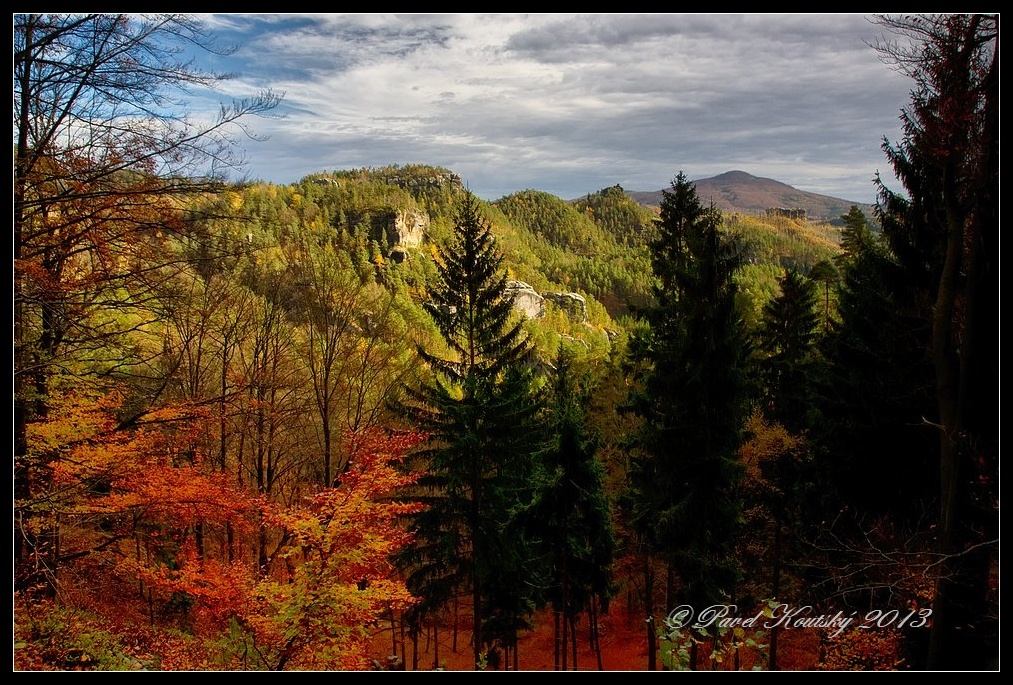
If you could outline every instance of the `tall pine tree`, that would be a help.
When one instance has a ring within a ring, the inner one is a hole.
[[[998,650],[996,608],[990,596],[991,572],[998,567],[998,358],[999,15],[966,14],[886,19],[882,23],[900,39],[881,47],[881,55],[898,66],[915,81],[910,104],[902,110],[903,140],[894,144],[884,143],[884,150],[907,193],[901,195],[880,184],[883,233],[920,307],[929,335],[924,351],[931,364],[935,407],[933,424],[938,444],[940,573],[936,585],[928,667],[942,669],[995,668]]]
[[[844,226],[841,232],[841,247],[844,258],[853,257],[870,245],[873,239],[873,235],[869,227],[865,214],[856,206],[852,205],[847,214],[841,216]]]
[[[551,438],[547,449],[543,451],[541,480],[536,501],[531,510],[532,530],[537,531],[548,567],[546,597],[554,612],[556,667],[577,669],[574,647],[577,641],[576,628],[581,612],[587,615],[592,646],[600,669],[602,664],[600,647],[597,643],[598,613],[607,607],[612,590],[611,571],[615,545],[609,502],[604,490],[604,469],[596,457],[599,442],[586,426],[587,393],[576,377],[571,356],[561,346],[556,358],[549,424]]]
[[[647,311],[650,333],[634,345],[634,359],[648,371],[633,401],[644,422],[640,455],[635,461],[632,476],[635,525],[651,552],[661,556],[669,565],[667,610],[674,604],[674,576],[680,581],[680,602],[699,607],[717,603],[733,591],[737,575],[733,544],[740,509],[735,487],[741,470],[736,458],[745,411],[745,367],[750,349],[734,303],[736,288],[732,277],[739,263],[734,246],[719,233],[720,215],[715,208],[703,208],[692,185],[681,172],[663,198],[657,238],[652,245],[656,305]]]
[[[415,496],[429,507],[414,518],[415,543],[401,556],[410,590],[424,598],[423,608],[434,611],[467,585],[471,587],[474,659],[477,667],[488,641],[483,634],[487,617],[488,589],[505,564],[516,569],[522,537],[513,535],[511,517],[527,500],[538,432],[535,421],[541,402],[526,367],[531,350],[518,321],[513,320],[512,301],[505,293],[506,279],[489,225],[481,216],[478,200],[468,192],[460,207],[451,241],[438,249],[436,284],[431,287],[428,308],[451,354],[446,358],[420,348],[419,354],[432,370],[432,379],[418,388],[408,389],[401,408],[417,429],[429,433],[430,441],[412,457],[412,464],[425,472]],[[497,581],[496,596],[505,592]]]
[[[759,332],[760,346],[765,355],[760,362],[765,382],[768,416],[796,433],[806,426],[811,404],[810,387],[810,375],[813,349],[816,341],[819,316],[816,312],[816,289],[814,283],[793,269],[789,269],[780,280],[780,293],[765,305]]]

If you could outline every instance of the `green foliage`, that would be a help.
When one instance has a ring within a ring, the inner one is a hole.
[[[748,351],[744,330],[734,306],[735,287],[733,277],[738,262],[733,245],[721,237],[717,211],[702,208],[693,186],[680,174],[663,197],[658,239],[652,244],[654,270],[659,284],[655,290],[657,305],[648,311],[649,333],[632,342],[632,357],[642,378],[631,401],[644,421],[640,442],[642,451],[632,466],[633,523],[652,551],[668,560],[681,577],[683,601],[694,606],[707,606],[720,601],[723,593],[730,590],[737,575],[732,546],[740,508],[734,492],[740,469],[735,457],[746,406],[744,372]]]
[[[828,363],[825,374],[819,382],[819,410],[823,419],[813,432],[818,441],[826,482],[833,482],[837,497],[862,510],[878,512],[893,510],[898,497],[914,502],[929,497],[935,480],[933,462],[935,435],[922,427],[922,417],[931,416],[935,406],[931,385],[932,370],[925,354],[930,335],[925,300],[913,290],[900,265],[877,239],[858,245],[858,252],[842,261],[842,279],[838,294],[839,324],[833,327],[822,348]],[[909,507],[906,515],[918,516],[916,507]],[[877,478],[869,479],[868,473],[877,473]]]
[[[838,228],[795,221],[780,217],[755,217],[739,214],[723,217],[722,231],[738,243],[742,265],[735,275],[739,310],[748,328],[754,331],[759,323],[764,305],[778,292],[778,280],[786,268],[806,273],[821,262],[831,260],[840,252],[837,244]]]
[[[841,217],[844,226],[841,232],[841,249],[845,258],[854,258],[864,250],[870,248],[873,240],[873,235],[868,225],[867,219],[863,212],[853,205],[847,214]]]
[[[806,418],[811,406],[810,371],[813,361],[812,354],[817,338],[819,318],[816,312],[816,289],[814,283],[794,270],[788,270],[780,280],[781,293],[764,306],[763,318],[758,332],[759,346],[764,355],[761,359],[760,366],[764,377],[768,411],[772,418],[792,430],[799,431],[807,424]]]
[[[642,223],[645,219],[643,213],[631,210],[626,217],[635,222],[625,228],[613,223],[609,229],[594,222],[588,210],[543,192],[526,191],[499,199],[496,204],[518,233],[515,239],[537,259],[541,273],[550,281],[561,284],[564,289],[576,290],[600,300],[612,315],[627,311],[632,306],[641,306],[649,300],[651,278],[649,258],[644,241],[635,239],[646,235]],[[511,246],[505,245],[508,254],[514,255]],[[613,222],[619,221],[619,215],[614,215]]]
[[[548,421],[551,438],[547,449],[542,452],[540,482],[535,502],[530,509],[531,527],[541,542],[542,554],[549,564],[546,598],[556,610],[570,618],[590,609],[592,600],[596,598],[599,606],[606,606],[612,592],[611,567],[615,551],[615,543],[610,507],[604,488],[604,471],[596,456],[599,441],[587,427],[588,390],[582,387],[573,366],[572,356],[560,345],[553,374],[554,388]]]
[[[597,224],[579,211],[574,205],[548,193],[531,190],[527,190],[500,199],[495,203],[515,225],[543,238],[550,244],[561,247],[574,254],[588,256],[597,254],[611,246],[610,236]]]
[[[160,665],[158,659],[146,654],[144,659],[136,655],[136,648],[127,645],[122,637],[102,627],[102,622],[97,616],[82,610],[51,606],[42,610],[20,611],[14,629],[14,649],[39,653],[33,657],[41,661],[32,667],[43,666],[65,670],[84,670],[117,671],[158,669]]]
[[[399,407],[415,427],[431,436],[429,443],[414,455],[412,463],[425,471],[413,496],[428,507],[411,519],[416,542],[401,556],[410,589],[425,599],[418,611],[436,610],[468,581],[474,595],[475,657],[493,638],[509,644],[533,607],[523,578],[528,556],[523,531],[518,531],[514,516],[528,500],[538,432],[535,420],[542,403],[529,365],[531,349],[505,292],[506,275],[488,222],[481,217],[477,200],[468,194],[461,204],[451,243],[437,248],[438,281],[431,286],[427,306],[451,355],[444,357],[420,347],[419,353],[433,371],[433,379],[407,391],[409,399]]]
[[[632,247],[646,245],[654,238],[654,224],[655,216],[652,211],[631,199],[619,185],[603,189],[574,201],[576,208],[591,220],[610,234],[615,241]]]

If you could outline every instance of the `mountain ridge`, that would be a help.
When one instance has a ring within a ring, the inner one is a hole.
[[[723,212],[762,213],[771,208],[804,209],[809,219],[839,223],[841,215],[846,214],[852,205],[858,206],[867,216],[873,216],[873,205],[801,190],[775,179],[756,176],[740,170],[732,170],[715,176],[694,180],[697,192],[703,202],[712,202]],[[662,196],[662,190],[652,191],[625,191],[632,199],[645,206],[659,206]]]

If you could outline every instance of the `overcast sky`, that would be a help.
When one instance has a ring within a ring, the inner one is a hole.
[[[285,94],[275,118],[252,121],[254,131],[268,140],[243,142],[250,177],[286,183],[318,170],[417,162],[441,165],[456,171],[481,197],[494,198],[523,188],[537,188],[570,198],[616,183],[633,190],[654,190],[666,185],[680,168],[694,179],[736,169],[781,180],[803,189],[871,203],[874,172],[890,173],[879,146],[884,135],[894,140],[899,134],[898,112],[907,99],[911,83],[880,62],[869,45],[882,31],[862,15],[373,15],[212,15],[206,19],[221,43],[239,46],[229,58],[202,57],[204,65],[236,74],[223,91],[226,97],[245,96],[267,86]]]

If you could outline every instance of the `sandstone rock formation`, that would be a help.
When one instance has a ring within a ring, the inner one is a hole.
[[[426,213],[412,209],[410,210],[396,210],[393,214],[387,229],[387,240],[390,246],[417,247],[422,243],[430,224],[430,219]]]
[[[558,307],[566,312],[570,317],[578,322],[583,323],[587,321],[587,310],[585,298],[579,294],[571,292],[548,292],[543,294],[545,298],[552,302]]]
[[[512,299],[514,307],[522,312],[526,318],[537,318],[542,316],[544,312],[544,298],[531,286],[525,282],[512,280],[507,282],[506,287],[506,295]]]

